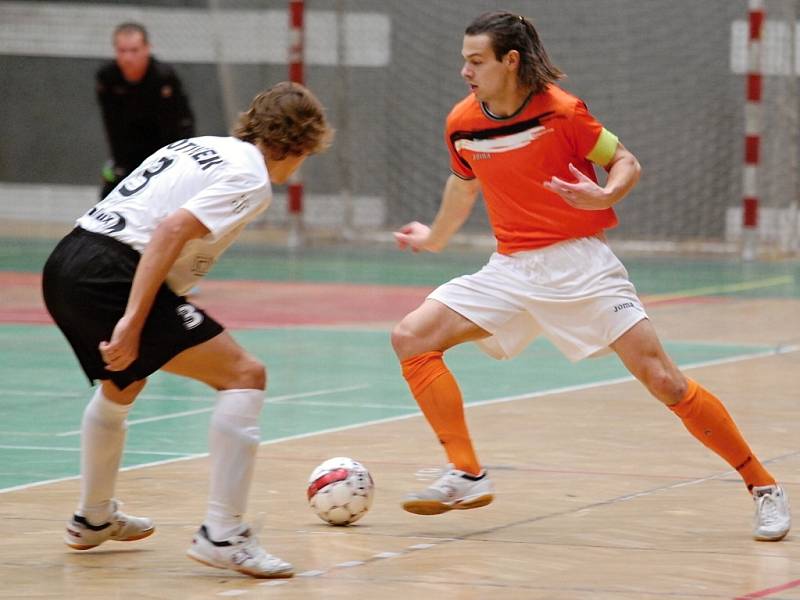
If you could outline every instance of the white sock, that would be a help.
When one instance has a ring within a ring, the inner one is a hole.
[[[107,522],[113,511],[112,500],[126,437],[127,426],[126,418],[133,404],[122,405],[105,398],[100,385],[84,411],[81,427],[81,495],[78,512],[94,524],[101,524]]]
[[[218,399],[211,417],[209,439],[211,466],[210,487],[207,516],[204,523],[211,538],[215,540],[223,540],[239,532],[246,507],[260,436],[259,417],[264,403],[265,391],[256,389],[221,390],[217,395]]]

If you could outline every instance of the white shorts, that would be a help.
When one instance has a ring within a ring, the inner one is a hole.
[[[494,253],[487,264],[477,273],[456,278],[435,289],[428,297],[444,304],[491,334],[476,343],[489,355],[498,359],[513,358],[540,335],[544,335],[572,362],[607,351],[610,344],[647,315],[625,268],[605,242],[594,236],[560,243],[540,249],[507,255]]]

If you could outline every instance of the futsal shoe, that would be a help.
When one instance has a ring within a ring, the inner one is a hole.
[[[471,475],[448,464],[447,471],[437,481],[423,491],[409,494],[402,504],[403,509],[414,514],[427,515],[434,515],[457,509],[469,509],[481,507],[490,504],[494,497],[494,489],[485,469],[478,475]]]
[[[763,541],[778,541],[784,538],[790,530],[791,524],[791,519],[788,495],[784,489],[777,485],[754,487],[752,491],[755,507],[754,530],[753,535],[756,540]]]
[[[187,550],[187,556],[205,565],[217,568],[234,570],[256,578],[288,578],[293,576],[293,565],[277,557],[267,553],[259,544],[257,538],[249,529],[245,529],[239,534],[222,541],[214,541],[209,537],[207,529],[204,524],[193,538],[191,547]]]
[[[67,524],[64,540],[67,546],[76,550],[89,550],[109,540],[116,541],[135,541],[148,537],[154,533],[155,529],[151,519],[131,516],[126,514],[119,510],[119,505],[118,501],[113,501],[113,513],[107,522],[99,525],[92,525],[83,515],[75,514]]]

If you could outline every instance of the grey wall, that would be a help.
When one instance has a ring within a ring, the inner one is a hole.
[[[385,195],[388,206],[387,228],[412,219],[426,220],[434,216],[448,168],[442,133],[444,119],[451,106],[467,93],[459,77],[461,40],[467,22],[483,11],[502,7],[532,17],[554,62],[570,76],[562,85],[585,99],[593,113],[637,155],[645,169],[641,184],[620,208],[622,224],[614,234],[621,236],[663,238],[712,237],[722,235],[725,208],[740,203],[744,78],[731,74],[729,62],[731,21],[747,17],[745,0],[541,0],[497,2],[470,0],[395,0],[380,2],[307,0],[307,9],[385,12],[392,19],[391,63],[387,68],[318,66],[307,69],[307,82],[325,103],[340,134],[332,151],[311,161],[304,174],[310,192],[333,193],[347,186],[355,195]],[[94,59],[0,56],[0,181],[93,184],[107,152],[94,98],[93,75],[101,61]],[[215,65],[182,63],[175,65],[188,91],[201,134],[224,134],[226,129]],[[259,89],[286,78],[286,68],[278,65],[238,65],[231,68],[237,96],[243,106]],[[282,8],[285,1],[223,3],[232,8]],[[140,5],[206,7],[206,2],[164,2],[136,3]],[[469,226],[485,229],[485,216],[479,209]]]

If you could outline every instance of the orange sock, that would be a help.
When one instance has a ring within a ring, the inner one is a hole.
[[[444,448],[450,462],[458,469],[476,475],[481,471],[468,431],[464,413],[462,396],[456,380],[443,361],[442,352],[429,352],[412,357],[401,362],[403,374],[410,388],[411,392]]]
[[[719,399],[696,382],[690,379],[686,396],[677,404],[669,408],[682,419],[684,425],[697,439],[720,456],[741,475],[750,491],[755,486],[774,485],[775,480],[754,455],[727,411]]]

